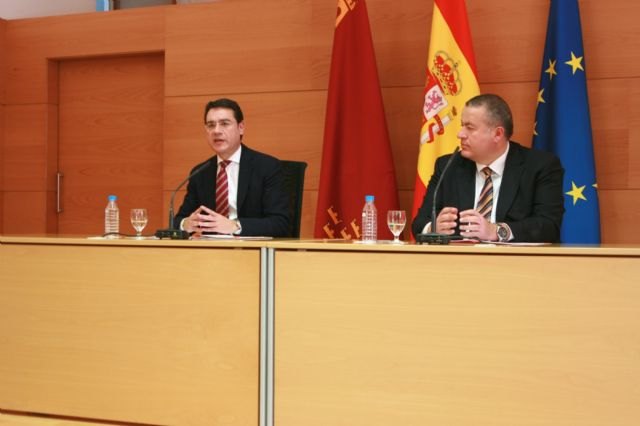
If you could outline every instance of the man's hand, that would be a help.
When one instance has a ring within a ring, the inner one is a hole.
[[[473,238],[486,241],[498,241],[497,232],[497,225],[488,221],[480,214],[475,210],[465,210],[460,213],[460,225],[461,235],[466,238]]]
[[[438,215],[435,228],[435,233],[443,234],[448,235],[452,235],[455,231],[457,223],[458,216],[458,212],[457,208],[453,207],[444,207]],[[432,229],[434,228],[432,225]]]
[[[204,232],[213,232],[223,234],[231,234],[238,229],[236,222],[226,217],[219,214],[205,206],[200,206],[186,219],[183,225],[184,229],[189,232],[194,232],[196,235],[200,235]]]

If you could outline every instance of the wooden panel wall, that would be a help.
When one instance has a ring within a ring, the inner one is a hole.
[[[194,164],[209,155],[202,130],[202,109],[206,100],[222,96],[237,98],[246,111],[246,144],[283,158],[308,161],[302,229],[302,237],[310,237],[315,213],[322,144],[322,134],[335,11],[335,0],[225,0],[215,3],[170,6],[94,14],[12,21],[7,23],[8,65],[7,109],[14,115],[28,113],[32,122],[46,119],[42,105],[54,96],[48,92],[45,59],[165,50],[165,104],[163,185],[165,202],[171,191]],[[603,242],[640,242],[640,231],[633,226],[640,218],[640,147],[632,142],[638,138],[640,75],[640,29],[633,20],[640,14],[640,4],[623,0],[580,0],[602,215]],[[402,207],[410,211],[418,147],[421,100],[433,2],[418,0],[367,0],[389,127]],[[515,141],[530,145],[548,11],[548,0],[466,0],[482,92],[498,92],[511,103],[516,121]],[[44,161],[35,155],[8,150],[4,160],[7,168],[19,163],[37,177]],[[10,231],[18,223],[11,207],[16,183],[5,168],[6,188],[11,202],[5,200],[5,231]],[[13,138],[34,131],[10,123],[4,132]],[[19,190],[41,191],[46,187],[40,175],[36,186]],[[33,145],[46,142],[29,139]],[[33,220],[43,220],[43,213]]]
[[[630,256],[583,256],[546,248],[527,255],[523,250],[500,252],[490,248],[480,254],[477,248],[429,248],[413,255],[403,250],[383,253],[383,245],[367,252],[339,251],[340,244],[290,244],[286,251],[276,242],[274,414],[276,426],[366,425],[371,426],[405,425],[582,426],[637,424],[640,416],[639,393],[640,369],[638,364],[640,291],[634,278],[640,273],[640,259],[627,251]],[[446,284],[424,276],[427,267],[432,277],[447,277]],[[585,249],[582,254],[605,251]],[[476,282],[478,275],[486,279]]]
[[[0,18],[0,234],[3,233],[4,197],[4,160],[4,134],[5,106],[6,100],[5,96],[6,90],[6,46],[5,39],[6,21]]]
[[[117,194],[120,211],[120,232],[130,234],[134,231],[129,221],[130,208],[146,207],[150,219],[144,233],[153,233],[156,229],[166,226],[162,210],[162,156],[163,108],[163,56],[159,54],[140,55],[90,58],[61,61],[59,67],[59,120],[58,168],[64,174],[61,198],[63,211],[58,217],[58,233],[66,234],[100,235],[103,231],[102,213],[109,194]]]
[[[57,219],[55,211],[55,176],[57,169],[58,112],[57,61],[69,58],[122,55],[163,51],[164,11],[160,7],[125,12],[93,13],[8,21],[6,27],[7,73],[4,173],[5,196],[4,203],[4,233],[44,233],[57,231]]]

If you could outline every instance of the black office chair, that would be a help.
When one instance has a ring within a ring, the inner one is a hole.
[[[304,181],[305,171],[307,166],[307,162],[291,161],[281,161],[284,179],[285,189],[289,195],[289,204],[290,222],[289,235],[294,238],[299,238],[300,234]]]

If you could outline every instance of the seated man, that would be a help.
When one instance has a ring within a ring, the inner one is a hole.
[[[537,242],[559,242],[562,217],[564,212],[562,186],[564,171],[559,160],[554,154],[530,149],[509,140],[513,132],[513,124],[511,112],[505,101],[497,95],[483,94],[468,100],[462,112],[462,127],[458,134],[461,144],[461,149],[452,162],[440,186],[436,201],[437,213],[436,226],[433,226],[432,210],[434,189],[451,154],[438,158],[422,204],[412,224],[412,231],[415,235],[432,231],[448,235],[458,234],[466,238],[494,241]]]
[[[204,118],[208,144],[217,155],[193,168],[192,172],[206,164],[205,168],[190,179],[184,201],[175,218],[175,225],[181,229],[199,235],[203,233],[216,233],[249,236],[261,236],[284,237],[288,236],[289,224],[288,196],[285,191],[280,161],[273,157],[253,150],[242,144],[244,129],[243,112],[235,101],[223,98],[208,103],[205,108]]]

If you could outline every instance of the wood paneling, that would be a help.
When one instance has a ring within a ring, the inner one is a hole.
[[[41,171],[21,179],[25,172],[16,169],[16,146],[25,143],[31,153],[23,170],[41,169],[48,161],[32,137],[45,119],[46,109],[28,103],[57,102],[51,88],[55,72],[46,58],[111,55],[165,50],[165,85],[162,181],[165,197],[196,163],[211,155],[202,132],[202,107],[207,100],[224,96],[238,99],[246,113],[248,145],[283,158],[308,161],[306,191],[316,194],[320,165],[325,104],[334,27],[335,2],[323,0],[238,0],[201,4],[181,5],[102,13],[11,21],[7,22],[8,108],[28,107],[40,111],[31,117],[33,128],[14,122],[5,132],[11,140],[5,162],[11,169],[9,184],[34,187],[35,181],[42,185]],[[639,82],[640,76],[640,27],[634,24],[640,5],[624,0],[580,0],[599,190],[640,190],[640,144],[634,143],[640,132]],[[417,0],[367,0],[401,200],[414,188],[419,134],[421,99],[433,4]],[[548,1],[466,0],[482,92],[500,93],[511,104],[515,120],[515,139],[528,147],[531,143],[542,52],[547,23]],[[302,237],[310,237],[315,210],[304,208]],[[640,231],[627,222],[625,240],[640,241]],[[631,202],[617,196],[615,210],[632,209]],[[610,213],[603,206],[603,218]]]
[[[5,137],[4,130],[5,113],[6,93],[6,21],[0,18],[0,234],[3,234],[4,214],[4,147],[4,141]]]
[[[301,237],[305,237],[309,238],[313,236],[313,234],[315,223],[315,218],[317,205],[318,191],[316,190],[305,190],[303,194],[303,199],[301,223]]]
[[[166,96],[202,95],[208,93],[284,92],[294,90],[324,89],[324,79],[327,74],[326,63],[331,50],[326,37],[320,50],[311,44],[313,31],[321,27],[319,23],[319,10],[312,8],[312,0],[278,0],[267,3],[251,0],[186,6],[177,8],[167,17],[166,32],[167,67],[166,76]],[[336,5],[319,9],[326,12],[323,31],[332,31]],[[317,62],[324,65],[318,68]]]
[[[40,105],[10,105],[5,107],[4,158],[2,170],[5,194],[3,204],[5,208],[1,214],[4,232],[13,233],[57,233],[57,219],[55,215],[55,173],[57,169],[57,109],[56,105],[42,104]],[[33,210],[26,213],[26,209]]]
[[[105,422],[95,423],[97,422],[67,420],[56,418],[40,417],[36,417],[28,415],[22,415],[15,413],[4,412],[0,411],[0,426],[101,426],[118,425],[114,423]]]
[[[427,55],[433,5],[431,1],[401,1],[393,2],[382,0],[368,0],[367,4],[372,35],[378,67],[380,82],[382,87],[410,86],[423,86],[425,82],[425,66]],[[327,42],[332,43],[333,29],[328,35]],[[421,94],[418,98],[418,115],[421,110]]]
[[[638,383],[640,379],[639,349],[640,288],[636,284],[640,266],[637,255],[621,256],[544,255],[545,246],[535,255],[492,247],[426,247],[406,246],[395,249],[379,245],[370,250],[353,244],[332,244],[306,243],[276,243],[275,333],[275,422],[278,426],[363,425],[373,426],[402,425],[635,425],[640,414]],[[280,250],[279,245],[289,245],[290,250]]]
[[[538,81],[542,62],[542,54],[546,32],[549,3],[538,0],[525,0],[514,2],[507,0],[467,0],[467,7],[481,86],[485,83],[513,81]],[[593,0],[579,0],[587,67],[587,76],[591,79],[625,78],[640,75],[640,28],[634,23],[640,6],[624,0],[615,0],[608,2]]]
[[[260,288],[260,250],[246,245],[226,248],[196,244],[189,247],[167,246],[168,242],[104,242],[93,245],[85,239],[69,243],[29,244],[3,242],[0,246],[0,338],[4,345],[0,355],[0,398],[2,409],[83,418],[158,425],[258,425],[259,394]]]
[[[46,191],[5,191],[3,203],[4,211],[3,216],[3,232],[7,234],[45,234],[50,231],[46,227],[50,224],[47,219],[48,195]]]
[[[165,6],[141,9],[103,13],[92,13],[7,21],[7,37],[8,55],[11,65],[8,70],[7,79],[7,98],[9,103],[39,103],[48,102],[48,64],[46,59],[55,59],[79,57],[131,54],[142,52],[158,52],[164,49],[164,18]]]
[[[5,130],[4,153],[4,185],[6,191],[45,191],[47,186],[47,145],[49,110],[47,104],[23,105],[7,104],[5,108]]]
[[[23,190],[28,191],[50,189],[54,188],[53,181],[48,175],[51,169],[55,170],[55,159],[57,131],[57,109],[54,105],[39,104],[37,105],[6,105],[5,110],[5,124],[4,131],[5,143],[3,177],[6,190]]]
[[[629,243],[638,243],[640,240],[640,232],[634,224],[640,223],[640,189],[628,189],[624,190],[600,190],[599,197],[601,216],[601,229],[603,241],[613,242],[622,244]]]
[[[593,80],[627,78],[640,76],[640,27],[636,24],[640,6],[636,3],[623,0],[618,0],[605,2],[597,0],[580,0],[581,16],[588,77]]]
[[[108,194],[117,194],[120,211],[120,230],[124,233],[133,233],[129,220],[129,209],[136,207],[146,207],[150,218],[145,233],[161,226],[161,221],[163,97],[163,55],[143,55],[137,56],[69,60],[60,62],[60,104],[59,169],[64,174],[62,198],[63,211],[59,216],[59,232],[66,234],[73,233],[101,234],[103,230],[103,212]]]
[[[546,31],[548,8],[548,2],[536,0],[523,0],[517,3],[506,0],[493,0],[489,2],[469,0],[467,6],[476,60],[482,92],[486,91],[483,85],[490,83],[537,81],[539,77]]]
[[[6,102],[6,77],[7,55],[6,29],[7,21],[0,18],[0,105],[4,105]]]
[[[4,193],[5,191],[4,184],[4,129],[5,109],[4,104],[0,103],[0,234],[4,233],[3,232],[4,226]],[[0,86],[4,84],[0,81]],[[0,50],[0,57],[2,54]]]
[[[598,80],[589,82],[590,104],[596,162],[597,179],[600,190],[613,189],[640,188],[640,147],[637,142],[640,136],[640,98],[640,75],[633,78]]]

